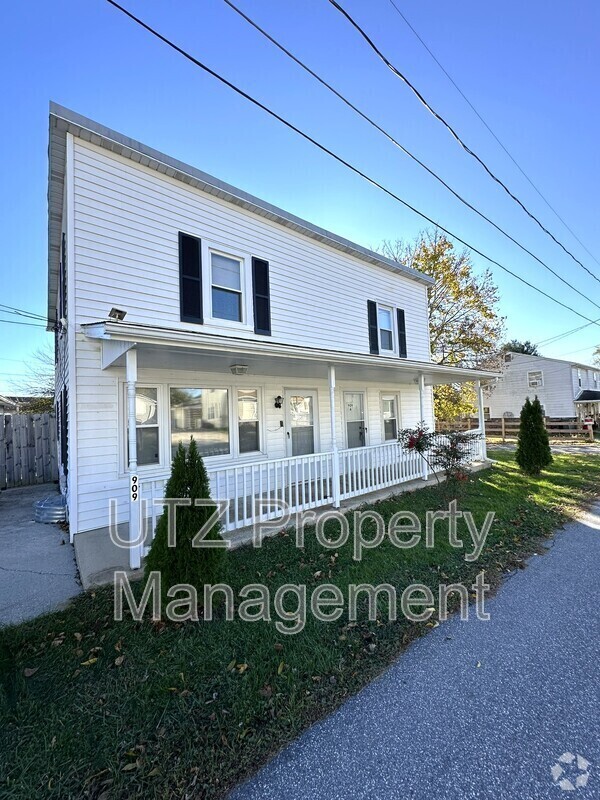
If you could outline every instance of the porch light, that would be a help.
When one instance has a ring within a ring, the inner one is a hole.
[[[119,309],[114,307],[109,310],[108,317],[116,321],[123,321],[127,313],[125,310]]]
[[[248,372],[248,365],[242,364],[234,364],[230,366],[230,370],[233,375],[246,375]]]
[[[275,397],[274,402],[274,407],[278,409],[282,408],[283,400],[283,396],[279,395]]]

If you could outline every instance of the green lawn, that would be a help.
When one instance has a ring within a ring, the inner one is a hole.
[[[348,622],[316,623],[310,616],[303,632],[295,636],[279,635],[272,624],[216,621],[182,625],[112,620],[112,590],[108,588],[81,596],[67,610],[0,632],[0,797],[26,800],[58,798],[122,798],[221,797],[227,789],[255,771],[269,756],[362,687],[394,659],[412,638],[428,631],[433,623]],[[515,468],[512,453],[496,452],[498,463],[475,477],[460,500],[460,507],[473,513],[479,525],[490,509],[497,515],[481,559],[471,564],[441,536],[433,549],[398,550],[388,542],[368,552],[360,564],[352,560],[350,544],[334,552],[322,549],[310,534],[303,550],[296,549],[291,536],[270,539],[261,550],[243,548],[229,555],[229,580],[234,588],[258,581],[274,589],[286,582],[306,583],[310,588],[325,580],[346,588],[348,583],[391,583],[400,589],[417,581],[437,589],[440,582],[471,582],[482,568],[494,585],[507,570],[523,565],[523,557],[537,550],[540,537],[548,534],[579,506],[584,505],[600,487],[600,459],[593,456],[559,456],[540,480],[523,477]],[[421,515],[442,505],[440,490],[434,487],[381,502],[375,506],[386,518],[404,507]]]

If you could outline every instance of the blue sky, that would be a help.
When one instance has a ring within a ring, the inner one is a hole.
[[[1,224],[4,244],[1,260],[2,303],[44,314],[46,286],[46,209],[48,101],[53,100],[202,169],[305,218],[369,247],[377,247],[384,239],[413,238],[425,225],[420,219],[174,53],[101,0],[9,3],[3,10],[4,39],[0,53],[3,84]],[[396,0],[403,12],[532,179],[599,261],[598,188],[600,184],[598,79],[600,54],[600,6],[593,0],[564,5],[546,0],[444,3],[430,0]],[[260,36],[220,0],[123,0],[123,4],[221,73],[441,223],[543,289],[592,319],[600,317],[600,310],[568,288],[460,204],[427,175]],[[401,82],[388,71],[326,0],[238,0],[240,7],[478,206],[599,305],[600,287],[532,223],[458,146]],[[387,0],[342,0],[343,4],[409,78],[526,204],[599,278],[600,268],[553,215],[477,119]],[[511,337],[539,341],[585,323],[493,267]],[[1,323],[0,392],[12,391],[29,355],[49,337],[41,328]],[[590,361],[600,330],[594,325],[542,350],[546,355]],[[477,270],[487,264],[476,256]]]

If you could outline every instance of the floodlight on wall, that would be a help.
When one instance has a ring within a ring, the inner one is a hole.
[[[246,375],[248,372],[248,365],[244,364],[234,364],[230,366],[230,370],[233,375]]]
[[[117,321],[121,321],[126,317],[127,311],[113,307],[109,310],[108,317],[111,319]]]
[[[278,409],[282,408],[283,400],[283,396],[279,395],[275,397],[274,402],[274,407]]]

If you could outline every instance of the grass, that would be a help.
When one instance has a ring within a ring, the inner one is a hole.
[[[43,798],[110,800],[117,798],[222,797],[231,787],[252,773],[272,754],[357,691],[389,664],[409,642],[435,624],[377,621],[318,623],[310,617],[302,633],[290,637],[277,633],[273,624],[232,622],[172,624],[113,620],[111,587],[80,596],[65,610],[0,632],[0,795],[7,800]],[[360,563],[353,561],[349,544],[335,552],[323,549],[309,534],[304,550],[297,549],[290,534],[267,541],[261,550],[240,549],[229,556],[229,580],[235,589],[253,581],[267,584],[273,591],[284,582],[307,583],[309,590],[325,580],[345,588],[349,582],[391,583],[400,589],[413,582],[423,582],[436,590],[440,582],[472,582],[481,568],[495,585],[507,571],[523,565],[523,558],[537,550],[540,541],[594,495],[600,483],[600,460],[591,456],[556,456],[552,467],[537,480],[519,474],[511,453],[495,452],[498,463],[478,475],[465,489],[458,506],[473,513],[479,526],[490,509],[497,515],[481,559],[471,564],[440,535],[434,549],[417,548],[400,551],[387,542],[368,552]],[[410,509],[423,518],[426,510],[444,506],[440,488],[432,487],[377,503],[375,507],[387,519],[398,509]]]

